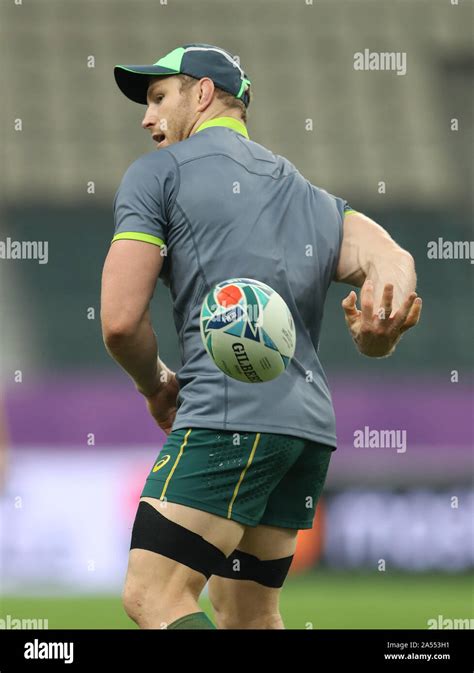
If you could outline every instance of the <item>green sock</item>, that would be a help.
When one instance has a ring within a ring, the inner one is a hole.
[[[166,629],[217,629],[204,612],[196,612],[182,617],[170,624]]]

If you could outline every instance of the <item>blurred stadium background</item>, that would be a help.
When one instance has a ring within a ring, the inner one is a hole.
[[[472,356],[472,266],[468,260],[428,260],[427,243],[432,240],[466,241],[472,238],[472,3],[464,0],[263,0],[226,3],[207,0],[93,0],[10,2],[2,1],[3,167],[0,240],[49,241],[49,262],[43,266],[32,260],[0,260],[1,493],[0,500],[0,616],[49,619],[49,628],[131,628],[118,599],[126,567],[131,525],[144,479],[165,438],[147,414],[131,383],[106,356],[100,334],[99,295],[101,269],[113,231],[112,200],[124,171],[136,157],[153,149],[140,124],[143,110],[120,95],[112,77],[114,63],[150,63],[180,44],[206,41],[238,54],[254,85],[248,125],[251,138],[290,159],[310,181],[338,195],[385,226],[416,257],[420,292],[425,304],[421,324],[389,360],[374,361],[358,356],[346,331],[339,303],[347,286],[332,287],[328,300],[320,352],[335,400],[339,441],[313,530],[300,534],[297,553],[281,602],[287,628],[428,628],[429,619],[473,619]],[[168,291],[160,282],[154,302],[161,357],[175,370],[181,362]],[[407,53],[407,74],[353,70],[354,53],[364,50]],[[354,431],[366,427],[407,431],[407,450],[353,447]]]

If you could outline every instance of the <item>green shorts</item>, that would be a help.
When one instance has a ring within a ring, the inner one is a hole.
[[[265,525],[307,530],[312,527],[317,504],[323,488],[333,447],[301,438],[278,434],[241,431],[228,431],[197,428],[187,428],[171,432],[149,474],[142,495],[185,505],[251,526]]]

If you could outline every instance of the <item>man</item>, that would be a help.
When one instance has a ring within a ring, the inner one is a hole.
[[[142,124],[159,149],[141,157],[127,169],[114,201],[116,232],[104,267],[102,293],[102,326],[107,350],[130,375],[155,419],[168,437],[146,481],[136,516],[123,598],[126,611],[141,628],[215,628],[199,608],[198,599],[207,579],[218,628],[284,629],[278,606],[279,594],[294,555],[298,529],[311,528],[336,439],[332,403],[317,352],[325,295],[332,279],[361,287],[361,311],[357,307],[354,290],[342,301],[347,325],[360,353],[376,358],[391,354],[403,332],[417,323],[422,305],[415,292],[416,279],[413,259],[378,224],[352,210],[345,201],[311,185],[290,162],[249,139],[245,124],[251,82],[234,57],[224,50],[204,43],[177,48],[152,66],[115,66],[115,78],[120,89],[129,99],[148,106]],[[262,384],[249,384],[230,379],[212,363],[200,339],[199,316],[202,300],[215,284],[231,277],[250,277],[268,284],[286,300],[295,321],[296,351],[286,371],[275,380]],[[150,319],[149,304],[159,275],[170,288],[183,365],[176,375],[161,361]]]

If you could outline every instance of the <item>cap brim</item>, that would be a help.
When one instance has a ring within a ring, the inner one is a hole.
[[[134,102],[147,105],[147,92],[149,85],[149,78],[155,76],[166,76],[179,74],[179,72],[162,66],[152,65],[116,65],[114,68],[114,75],[117,85],[124,95]]]

